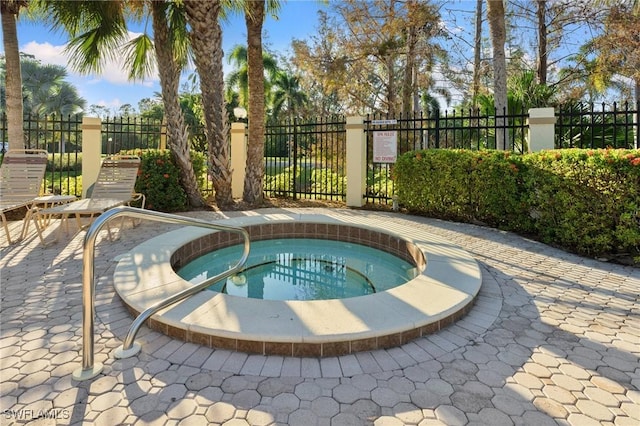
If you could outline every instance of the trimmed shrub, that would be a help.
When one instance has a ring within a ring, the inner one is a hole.
[[[59,154],[61,153],[51,154],[48,155],[47,168],[46,167],[47,172],[74,172],[81,173],[82,169],[82,153],[67,153]]]
[[[640,247],[640,151],[616,150],[583,150],[574,149],[543,152],[525,156],[524,160],[531,171],[527,178],[528,204],[535,221],[537,236],[544,242],[558,245],[589,256],[602,256],[630,254],[638,257]]]
[[[479,222],[503,229],[514,231],[587,256],[615,258],[633,256],[640,263],[640,150],[589,150],[569,149],[519,155],[501,151],[427,150],[406,153],[399,158],[393,171],[400,204],[411,212],[451,220]]]
[[[146,197],[146,203],[145,208],[152,210],[167,212],[183,211],[188,209],[188,202],[186,194],[180,183],[180,170],[175,163],[169,150],[147,149],[143,150],[137,149],[120,152],[126,155],[135,155],[141,157],[141,164],[135,188],[136,192],[143,193]],[[205,165],[206,158],[203,154],[191,150],[190,154],[195,174],[200,188],[204,188],[206,182]]]

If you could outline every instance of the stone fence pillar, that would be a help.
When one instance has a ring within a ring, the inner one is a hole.
[[[233,122],[231,128],[231,151],[230,155],[232,175],[232,198],[243,198],[244,185],[246,173],[247,143],[246,132],[247,124],[242,122]]]
[[[358,117],[347,117],[346,122],[346,173],[347,177],[346,200],[347,207],[361,207],[364,203],[363,195],[366,188],[366,139],[364,129],[364,117],[356,116]]]
[[[101,165],[102,155],[101,118],[83,117],[82,122],[82,198],[86,198],[90,196],[97,178]]]
[[[528,139],[529,145],[529,152],[535,152],[543,150],[552,150],[555,146],[555,126],[556,120],[554,108],[533,108],[529,110],[528,125],[529,123],[529,135]]]

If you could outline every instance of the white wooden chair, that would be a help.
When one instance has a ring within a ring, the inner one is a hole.
[[[140,158],[135,156],[113,156],[104,159],[90,197],[50,208],[36,210],[39,218],[61,215],[60,231],[71,215],[75,215],[79,230],[83,227],[81,217],[89,216],[91,220],[96,216],[116,206],[127,204],[136,200],[141,200],[143,209],[145,202],[145,195],[136,193],[134,188],[140,164]],[[40,240],[44,244],[44,240],[40,226],[41,220],[34,220]]]
[[[31,218],[33,202],[40,194],[47,163],[47,152],[43,150],[9,150],[4,156],[0,170],[0,214],[3,226],[9,243],[12,242],[5,212],[25,207],[27,211],[23,223],[21,238],[25,236],[25,226]]]

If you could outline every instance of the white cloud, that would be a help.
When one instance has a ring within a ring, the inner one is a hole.
[[[96,103],[97,105],[105,107],[109,109],[110,110],[117,110],[121,105],[122,107],[123,103],[119,98],[115,98],[113,99],[108,101],[104,100],[101,100]]]
[[[32,41],[21,47],[21,51],[34,56],[37,59],[46,64],[53,64],[62,66],[66,68],[70,76],[81,77],[85,77],[75,71],[68,66],[68,54],[65,52],[66,44],[55,46],[47,42],[42,42]],[[120,85],[129,85],[132,83],[128,78],[127,68],[125,64],[125,55],[116,53],[103,61],[102,72],[99,74],[90,74],[88,84],[98,84],[104,82]],[[151,87],[158,79],[157,72],[154,72],[152,76],[148,77],[144,82],[135,82],[144,86]],[[140,33],[129,32],[128,41],[140,35]]]
[[[65,45],[55,46],[47,42],[39,43],[35,41],[32,41],[21,47],[22,52],[32,55],[43,63],[57,65],[66,67],[68,60],[66,54],[64,53]]]

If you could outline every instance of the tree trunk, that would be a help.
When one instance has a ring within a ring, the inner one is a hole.
[[[165,13],[165,5],[163,0],[154,0],[151,4],[154,38],[154,46],[157,60],[162,96],[165,112],[169,148],[181,172],[180,178],[182,186],[186,193],[191,206],[200,207],[205,204],[199,190],[190,156],[187,130],[179,100],[179,85],[180,69],[174,58],[172,45],[169,35],[169,30]]]
[[[413,77],[415,72],[415,49],[417,37],[417,32],[414,24],[410,23],[407,29],[406,54],[406,60],[402,90],[402,112],[406,114],[412,111],[412,104],[413,94],[415,89],[413,85],[414,79]]]
[[[640,131],[638,131],[639,126],[638,125],[638,121],[640,118],[640,78],[636,78],[636,92],[635,90],[636,98],[636,110],[635,119],[636,127],[635,125],[634,130],[636,137],[636,149],[640,149]]]
[[[477,108],[477,100],[480,88],[480,74],[482,42],[482,24],[483,0],[477,0],[476,11],[474,49],[474,68],[473,73],[472,96],[472,105],[474,113]]]
[[[506,66],[505,43],[506,38],[504,4],[502,0],[487,0],[487,13],[489,24],[493,51],[494,85],[494,103],[496,111],[496,148],[504,150],[508,148],[507,132],[505,127],[507,110],[507,81]]]
[[[537,12],[536,10],[537,17],[538,43],[537,73],[538,83],[541,84],[546,85],[547,81],[548,54],[547,49],[547,36],[546,13],[546,0],[537,0]]]
[[[230,159],[229,150],[229,131],[224,101],[224,78],[222,62],[223,58],[222,41],[222,33],[218,20],[220,8],[220,1],[186,0],[185,6],[191,30],[189,35],[195,58],[195,64],[200,80],[208,146],[208,155],[209,173],[215,189],[215,200],[220,207],[232,203]]]
[[[4,49],[5,53],[6,107],[9,149],[25,149],[25,143],[23,125],[23,102],[21,70],[19,48],[17,33],[17,20],[19,9],[25,2],[13,1],[7,1],[1,0],[0,5]]]
[[[262,48],[262,29],[265,12],[265,0],[260,0],[247,2],[245,16],[248,46],[247,51],[248,85],[249,92],[248,113],[248,143],[245,182],[243,196],[244,201],[251,204],[261,204],[263,200],[264,156],[265,106],[264,71]]]

